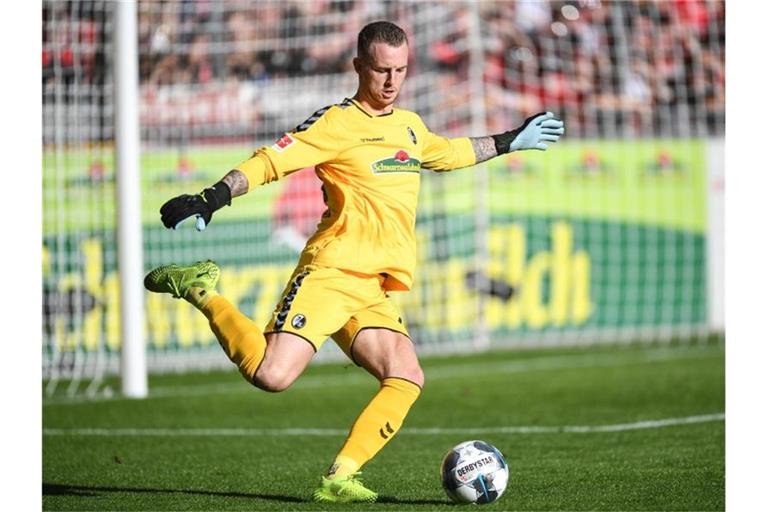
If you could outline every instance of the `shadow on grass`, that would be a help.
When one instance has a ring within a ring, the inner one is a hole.
[[[456,505],[458,504],[448,500],[420,499],[403,499],[387,496],[380,495],[376,503],[395,504],[424,505],[438,505],[449,506]]]
[[[42,492],[43,496],[95,496],[104,492],[126,493],[187,494],[191,495],[214,496],[233,498],[244,498],[259,499],[275,501],[299,503],[309,501],[307,500],[292,496],[234,492],[214,491],[187,489],[138,488],[134,488],[103,486],[88,486],[46,483],[44,481]]]
[[[97,496],[102,493],[124,493],[181,494],[224,497],[231,498],[246,498],[267,500],[281,502],[298,503],[311,502],[311,499],[304,499],[292,496],[251,493],[215,491],[188,489],[136,488],[104,486],[87,486],[49,483],[43,482],[42,492],[43,496],[69,496],[92,497]],[[388,496],[379,496],[377,503],[390,504],[431,505],[456,505],[448,500],[404,499]]]

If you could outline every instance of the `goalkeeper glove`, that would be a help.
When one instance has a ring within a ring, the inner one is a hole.
[[[231,192],[229,186],[221,181],[194,196],[186,194],[175,197],[166,202],[160,209],[161,219],[166,228],[175,229],[186,220],[195,217],[197,230],[202,231],[211,220],[213,213],[224,206],[231,204]]]
[[[560,120],[555,118],[552,112],[541,112],[527,118],[521,126],[514,130],[491,136],[495,142],[498,156],[513,151],[531,149],[545,150],[549,147],[545,142],[557,142],[564,131],[564,123]]]

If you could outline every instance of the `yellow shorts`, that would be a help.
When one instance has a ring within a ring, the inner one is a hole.
[[[286,286],[269,322],[263,333],[288,332],[307,340],[317,351],[327,338],[331,337],[351,360],[355,361],[351,354],[352,346],[358,333],[364,329],[381,328],[399,332],[409,337],[399,312],[389,299],[383,287],[384,276],[360,274],[314,265],[305,265],[297,268]]]

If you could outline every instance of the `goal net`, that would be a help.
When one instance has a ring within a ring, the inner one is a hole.
[[[514,153],[472,168],[449,173],[423,173],[418,221],[419,267],[413,291],[393,296],[420,351],[470,351],[506,346],[657,340],[700,340],[723,326],[712,320],[713,304],[722,304],[712,276],[713,210],[708,207],[713,173],[723,179],[725,9],[723,2],[493,1],[196,1],[138,1],[141,167],[145,269],[170,262],[185,263],[211,258],[224,269],[219,290],[260,325],[267,321],[303,245],[324,210],[319,180],[309,168],[236,200],[235,204],[218,212],[210,229],[169,231],[160,225],[158,210],[165,199],[209,186],[262,145],[270,144],[319,109],[353,95],[357,84],[351,64],[358,30],[367,22],[388,18],[407,30],[411,51],[409,73],[398,106],[418,112],[432,131],[447,136],[480,136],[509,130],[537,111],[550,110],[566,121],[566,135],[551,151]],[[43,368],[47,391],[98,392],[105,378],[117,371],[120,345],[113,148],[113,1],[42,1],[43,155]],[[146,294],[148,364],[151,371],[180,371],[229,365],[203,317],[184,302]],[[317,357],[334,358],[342,354],[328,343]]]

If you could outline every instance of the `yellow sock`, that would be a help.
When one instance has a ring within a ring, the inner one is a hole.
[[[193,305],[198,309],[203,312],[210,299],[219,294],[214,289],[206,289],[198,287],[190,287],[184,297],[184,299]]]
[[[419,396],[421,390],[419,386],[409,381],[398,378],[384,378],[381,384],[381,388],[358,417],[353,425],[344,445],[339,452],[327,475],[330,478],[344,477],[355,472],[378,453],[384,446],[399,430],[410,408]]]
[[[213,293],[206,296],[204,301],[195,304],[207,317],[211,328],[229,359],[238,366],[241,373],[249,382],[253,384],[253,377],[264,356],[266,345],[265,337],[257,325],[244,315],[224,297]]]

